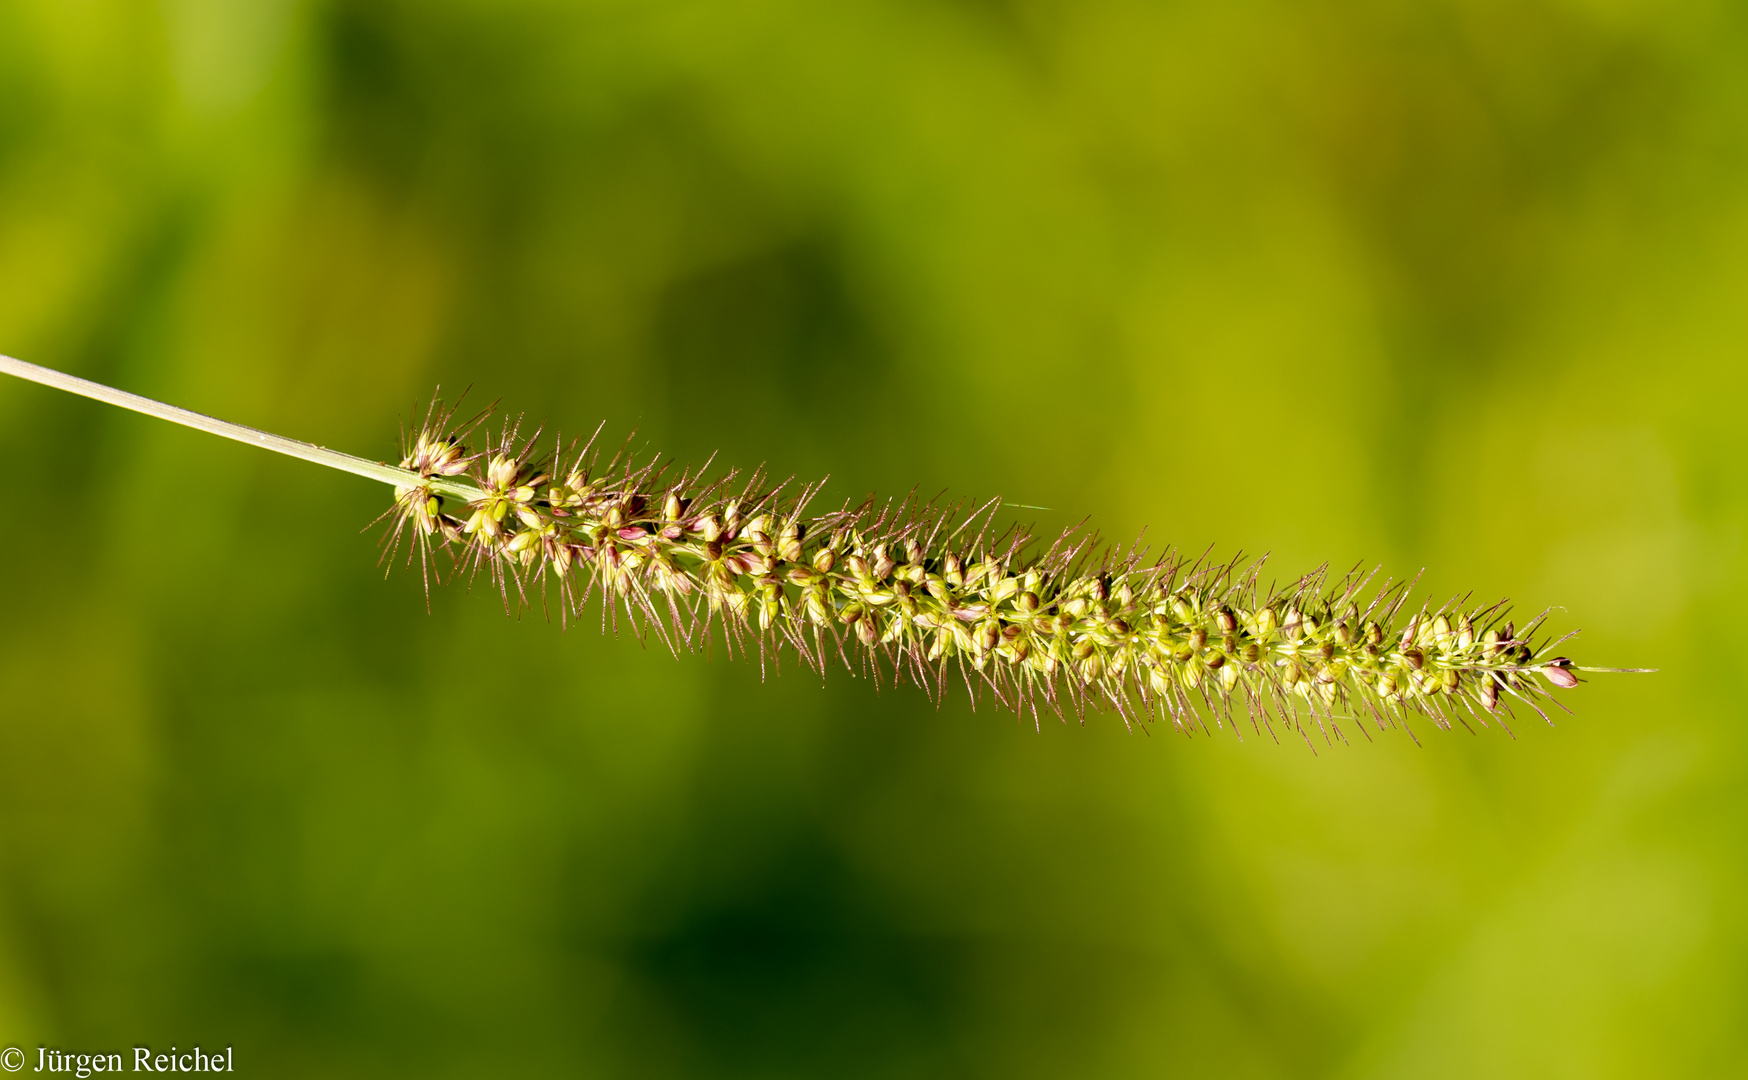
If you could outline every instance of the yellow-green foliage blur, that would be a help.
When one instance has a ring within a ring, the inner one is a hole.
[[[1725,0],[1430,0],[1426,3],[1088,0],[494,0],[8,0],[0,5],[0,351],[244,423],[383,459],[433,385],[647,449],[832,479],[827,498],[937,490],[1027,504],[1048,529],[1090,516],[1107,536],[1262,554],[1283,579],[1325,562],[1427,572],[1420,593],[1552,606],[1579,662],[1662,668],[1587,682],[1557,725],[1334,744],[1127,734],[1113,716],[1054,726],[862,679],[666,651],[504,607],[489,587],[423,594],[417,573],[381,574],[369,524],[389,489],[18,382],[0,386],[7,525],[0,533],[0,1044],[88,1053],[233,1045],[236,1072],[263,1077],[1720,1077],[1748,1072],[1748,796],[1743,725],[1748,348],[1748,13]]]

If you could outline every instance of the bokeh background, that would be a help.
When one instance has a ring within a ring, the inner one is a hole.
[[[951,1077],[1710,1077],[1748,1074],[1748,810],[1741,697],[1748,335],[1748,11],[1725,0],[1072,0],[316,0],[0,1],[0,350],[220,416],[381,458],[433,385],[669,453],[832,477],[836,497],[921,488],[1035,504],[1050,528],[1090,515],[1107,535],[1262,554],[1286,578],[1325,561],[1427,572],[1423,591],[1555,606],[1583,661],[1663,668],[1586,684],[1559,725],[1324,745],[1128,734],[1112,716],[1036,730],[1003,712],[859,681],[665,653],[455,587],[425,604],[416,573],[382,574],[367,523],[387,504],[383,488],[22,383],[0,383],[0,445],[9,478],[0,552],[0,1041],[81,1050],[228,1044],[250,1076]]]

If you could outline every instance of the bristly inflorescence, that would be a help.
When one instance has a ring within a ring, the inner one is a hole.
[[[1551,688],[1571,689],[1585,670],[1552,652],[1569,637],[1532,643],[1547,613],[1516,629],[1504,604],[1405,607],[1412,581],[1369,588],[1375,572],[1333,578],[1323,567],[1282,587],[1260,585],[1261,562],[1189,560],[1170,550],[1151,562],[1140,547],[1099,549],[1096,538],[1071,528],[1045,546],[1026,528],[993,529],[998,503],[975,508],[872,499],[809,516],[822,485],[770,484],[762,471],[710,475],[651,460],[639,465],[624,448],[603,463],[593,440],[545,455],[509,421],[492,437],[485,414],[458,428],[451,413],[434,405],[400,463],[422,481],[397,488],[388,546],[411,535],[430,579],[432,549],[445,549],[461,573],[487,572],[510,604],[555,584],[562,617],[574,616],[598,594],[604,623],[623,613],[639,636],[651,631],[675,651],[706,645],[718,631],[731,652],[758,649],[762,664],[788,648],[822,674],[833,657],[876,678],[906,676],[935,696],[955,677],[1022,714],[1110,707],[1130,725],[1164,717],[1185,734],[1246,715],[1254,730],[1344,739],[1343,722],[1390,729],[1419,714],[1441,728],[1506,719],[1515,703],[1546,717]]]

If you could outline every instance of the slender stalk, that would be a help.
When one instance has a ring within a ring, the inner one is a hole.
[[[423,477],[411,471],[200,414],[1,354],[0,371],[34,382],[198,430],[400,487],[423,485],[437,493],[471,502],[484,497],[484,491],[464,480],[447,477]]]

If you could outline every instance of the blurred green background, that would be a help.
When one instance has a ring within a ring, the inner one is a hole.
[[[830,0],[515,0],[0,1],[0,350],[238,421],[378,457],[395,453],[397,426],[438,383],[575,430],[598,423],[650,450],[833,477],[832,494],[941,490],[1040,505],[1051,528],[1091,515],[1108,536],[1268,553],[1283,578],[1325,561],[1428,572],[1422,591],[1557,605],[1583,661],[1662,667],[1582,687],[1560,725],[1335,746],[1130,735],[1110,716],[1037,730],[955,694],[938,710],[918,692],[659,650],[504,610],[489,589],[442,591],[427,614],[416,573],[382,575],[366,525],[387,503],[384,488],[18,382],[0,384],[9,523],[0,540],[0,1042],[81,1050],[234,1044],[238,1071],[258,1076],[947,1077],[1700,1077],[1748,1075],[1748,817],[1740,659],[1748,351],[1748,11],[1727,1]]]

